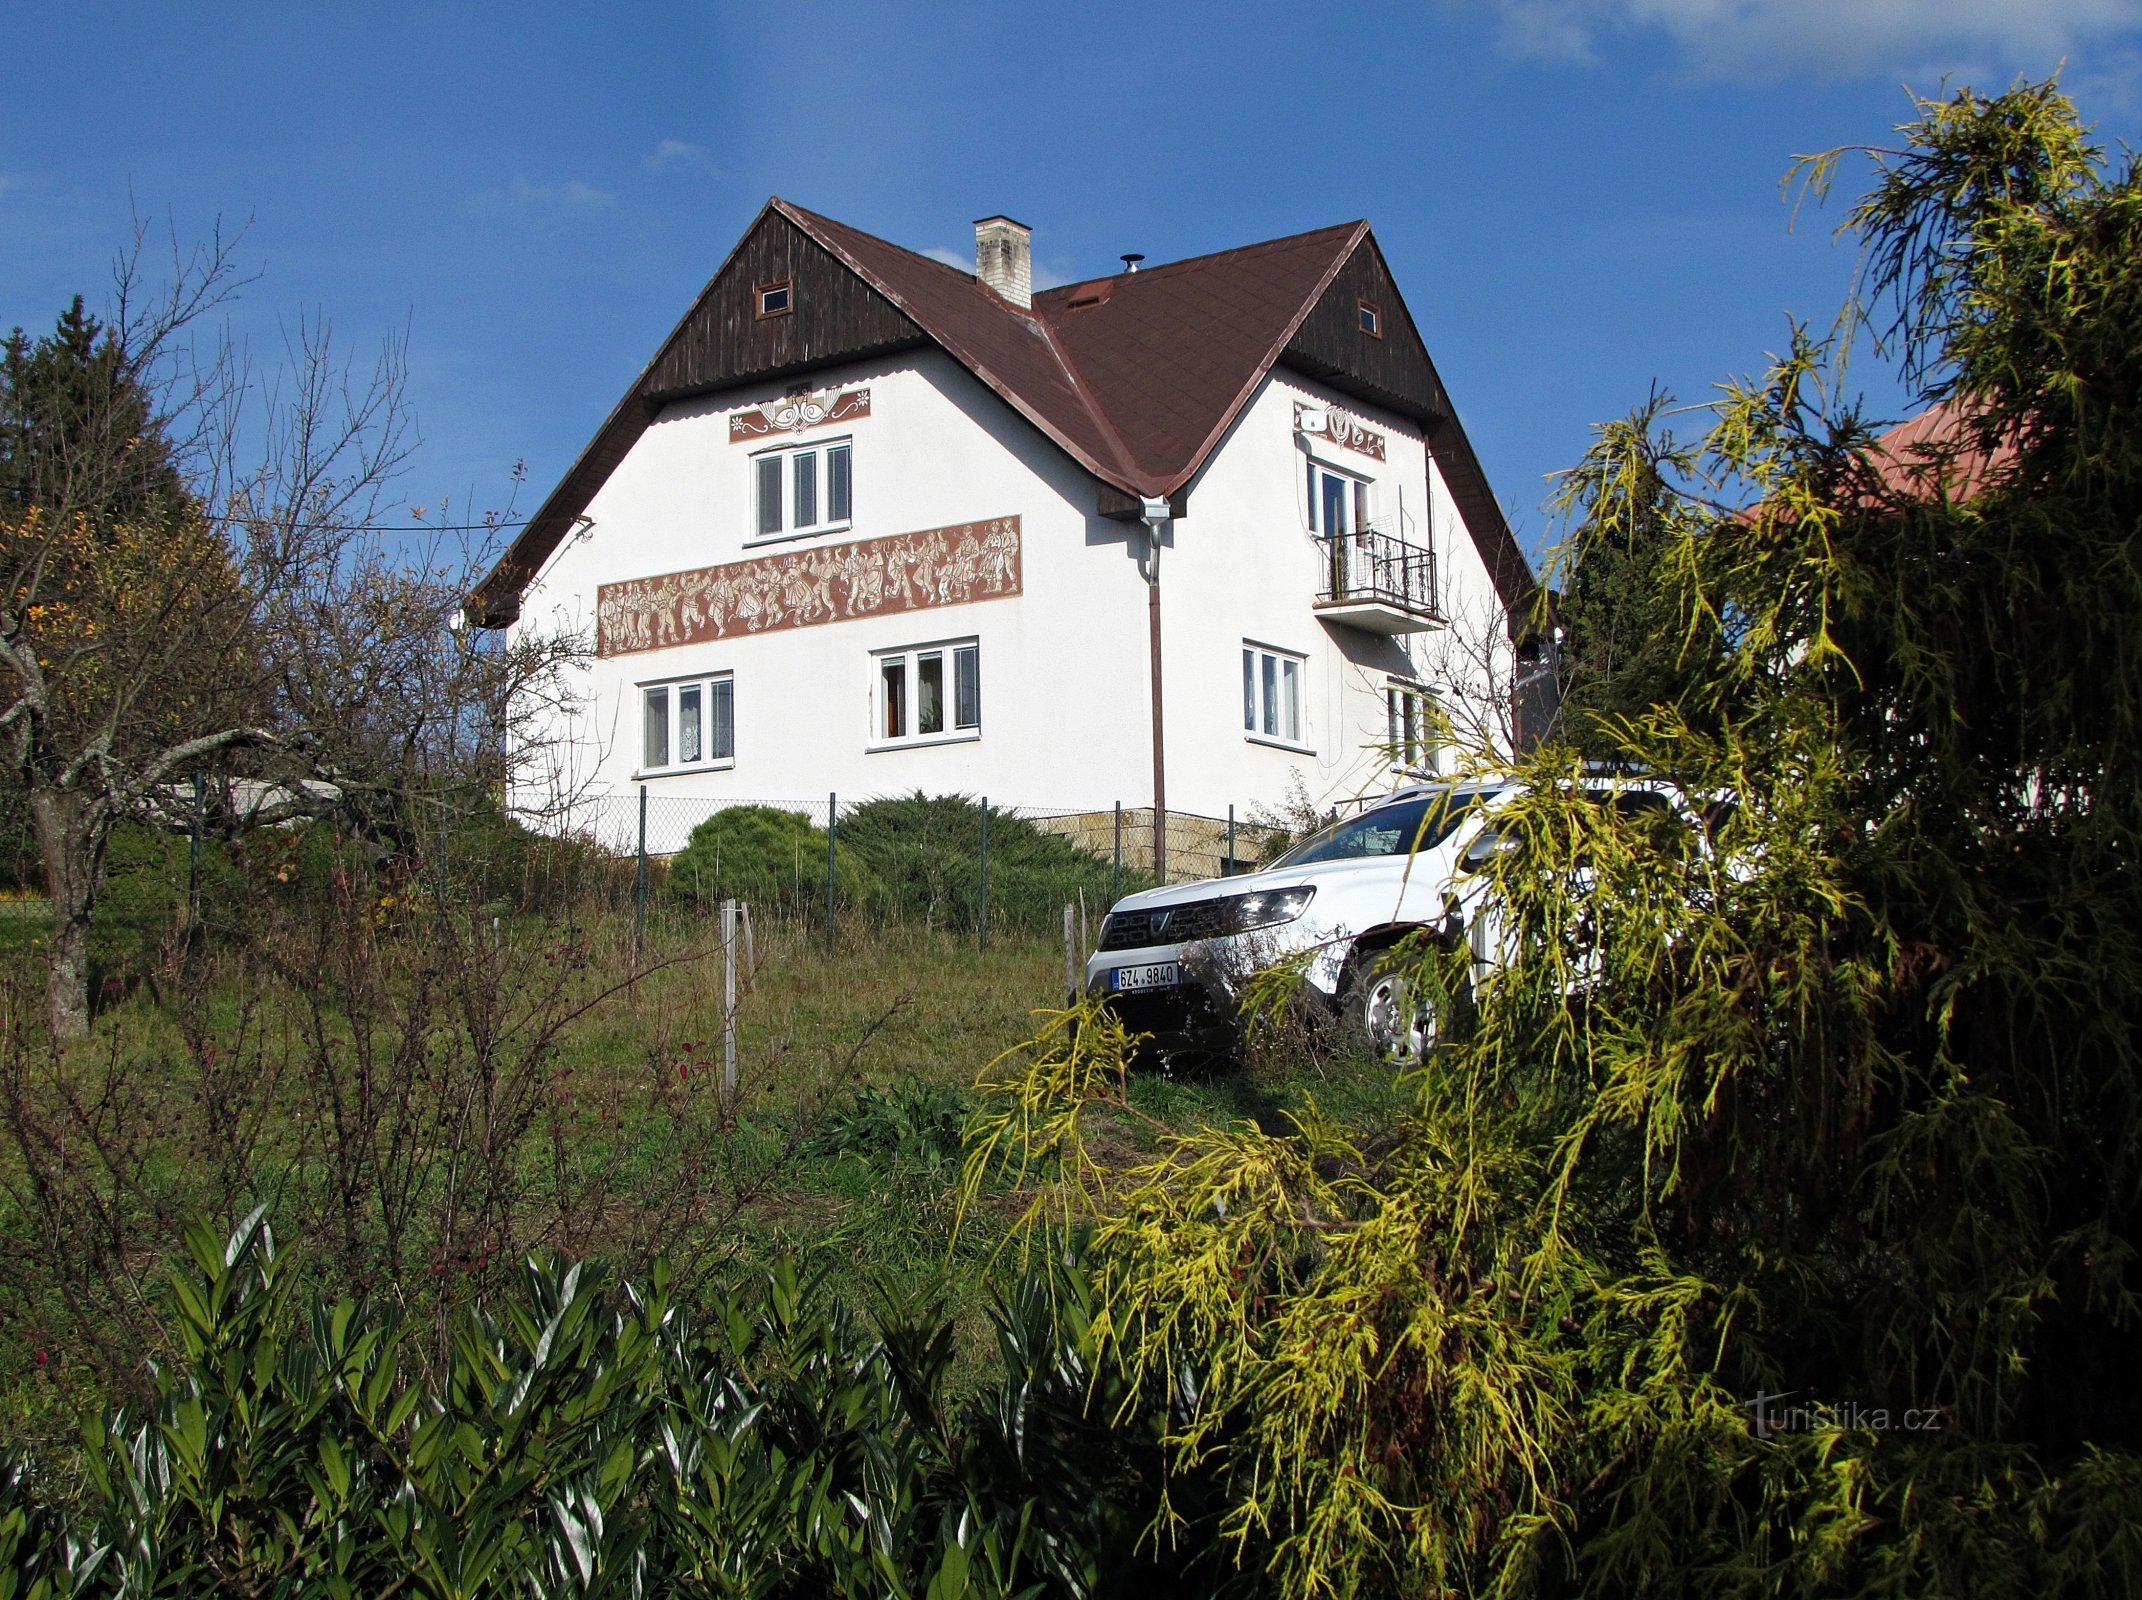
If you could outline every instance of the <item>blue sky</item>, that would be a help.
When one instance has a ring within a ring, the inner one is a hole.
[[[1378,235],[1519,535],[1536,548],[1547,534],[1544,476],[1578,458],[1591,423],[1624,412],[1657,383],[1691,399],[1782,343],[1788,311],[1826,325],[1852,266],[1826,212],[1789,225],[1778,182],[1795,153],[1882,141],[1910,109],[1900,87],[1995,86],[2056,68],[2107,146],[2132,140],[2142,104],[2142,0],[1428,0],[1373,4],[871,3],[447,6],[77,4],[11,6],[0,30],[13,81],[0,107],[0,324],[43,328],[74,291],[98,299],[134,212],[193,236],[251,219],[242,257],[259,275],[232,320],[263,360],[298,313],[323,312],[353,349],[404,328],[423,445],[401,487],[410,505],[505,506],[514,461],[527,462],[522,515],[548,490],[766,199],[776,193],[919,250],[971,251],[971,219],[1002,210],[1034,226],[1037,267],[1055,281],[1104,273],[1131,249],[1159,262],[1365,215]],[[1879,410],[1902,403],[1863,367]]]

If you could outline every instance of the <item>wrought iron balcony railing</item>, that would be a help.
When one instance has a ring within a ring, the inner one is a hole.
[[[1323,541],[1324,581],[1316,602],[1319,613],[1358,627],[1389,633],[1421,631],[1441,624],[1433,551],[1373,525]]]

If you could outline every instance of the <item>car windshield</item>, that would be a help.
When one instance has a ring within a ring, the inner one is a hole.
[[[1469,813],[1493,792],[1469,788],[1432,791],[1371,810],[1318,832],[1269,864],[1278,868],[1345,859],[1397,856],[1438,845],[1451,836]]]

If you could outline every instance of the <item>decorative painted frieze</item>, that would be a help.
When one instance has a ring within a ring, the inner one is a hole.
[[[729,419],[729,441],[735,443],[782,433],[798,433],[809,428],[871,415],[871,391],[865,387],[846,390],[821,390],[789,395],[731,415]]]
[[[1311,436],[1328,438],[1335,444],[1380,461],[1386,459],[1386,441],[1384,436],[1368,428],[1343,412],[1312,406],[1296,401],[1294,405],[1294,424],[1297,431]]]
[[[1021,594],[1021,518],[1007,517],[854,542],[818,546],[716,566],[599,586],[597,652],[604,657],[838,621],[865,615],[899,613]]]

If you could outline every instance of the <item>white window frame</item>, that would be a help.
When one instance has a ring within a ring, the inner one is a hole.
[[[790,443],[753,452],[749,462],[749,532],[744,544],[759,545],[813,537],[853,526],[853,440],[851,435]],[[766,467],[776,462],[779,479],[778,527],[767,531],[765,511]],[[834,453],[846,457],[847,514],[834,516]],[[808,495],[798,475],[798,462],[810,460]],[[798,520],[800,511],[812,511],[809,521]]]
[[[1244,736],[1247,741],[1309,753],[1308,726],[1307,657],[1302,653],[1246,639],[1241,646]]]
[[[1354,533],[1373,526],[1375,507],[1375,481],[1362,474],[1335,465],[1313,454],[1306,454],[1306,524],[1312,534],[1323,539]],[[1325,479],[1335,480],[1344,486],[1338,528],[1326,527],[1324,484]]]
[[[1433,776],[1440,770],[1442,745],[1433,735],[1434,720],[1426,708],[1439,703],[1432,689],[1418,681],[1393,677],[1386,680],[1386,754],[1393,770],[1410,775]]]
[[[870,737],[866,746],[873,752],[978,740],[983,733],[979,638],[971,635],[875,650],[870,655]],[[923,732],[933,660],[939,724],[934,731]],[[962,672],[970,674],[963,685]],[[893,722],[898,712],[898,732]]]
[[[640,756],[639,777],[731,769],[735,764],[734,675],[729,670],[640,682],[635,685]],[[696,759],[681,759],[694,727],[686,718],[686,704],[697,691]],[[658,696],[663,709],[661,744],[657,750],[652,712]],[[716,750],[722,732],[727,734],[727,750]]]

